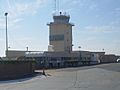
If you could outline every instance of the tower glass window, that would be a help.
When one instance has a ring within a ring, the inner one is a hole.
[[[51,35],[49,39],[51,40],[49,41],[57,41],[64,40],[64,35]]]

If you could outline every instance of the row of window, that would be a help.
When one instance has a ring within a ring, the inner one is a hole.
[[[49,36],[50,41],[59,41],[64,40],[64,35],[53,35]]]

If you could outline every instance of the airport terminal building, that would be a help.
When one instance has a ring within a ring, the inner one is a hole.
[[[73,47],[72,40],[72,28],[74,25],[74,24],[69,22],[70,18],[70,16],[65,13],[59,12],[61,13],[53,15],[53,22],[51,22],[47,24],[49,27],[49,40],[48,51],[43,52],[39,51],[25,51],[9,50],[8,53],[8,57],[14,59],[12,58],[19,60],[26,59],[30,60],[32,59],[36,60],[37,64],[37,67],[43,68],[41,67],[52,68],[58,68],[62,67],[77,66],[95,64],[99,63],[100,62],[99,59],[100,56],[105,54],[105,52],[99,52],[81,51],[73,51],[72,48]]]
[[[12,59],[13,61],[13,59],[22,60],[34,60],[38,63],[36,63],[36,67],[41,68],[45,67],[46,68],[57,68],[66,67],[79,66],[86,65],[97,64],[101,61],[99,60],[100,56],[101,56],[105,54],[105,52],[97,52],[81,51],[73,51],[69,53],[70,52],[48,52],[32,51],[14,51],[10,50],[12,51],[8,51],[8,57]],[[18,52],[15,56],[14,52],[15,53]]]

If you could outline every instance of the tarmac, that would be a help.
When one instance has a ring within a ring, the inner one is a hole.
[[[0,90],[120,90],[120,63],[113,63],[109,64],[104,64],[92,66],[88,66],[72,68],[57,69],[51,70],[45,70],[47,76],[41,75],[39,75],[35,77],[31,77],[23,79],[14,80],[6,81],[0,81]],[[39,70],[38,71],[39,73]]]

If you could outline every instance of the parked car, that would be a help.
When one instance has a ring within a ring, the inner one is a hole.
[[[120,63],[120,56],[117,60],[118,63]]]

